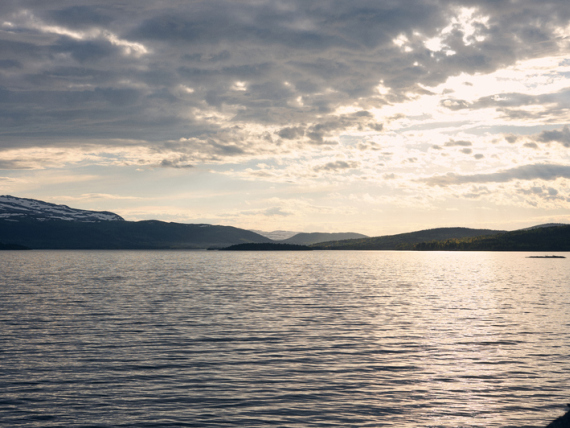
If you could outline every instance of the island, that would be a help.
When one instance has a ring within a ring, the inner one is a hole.
[[[548,259],[563,259],[567,257],[563,256],[553,255],[550,256],[547,255],[543,256],[529,256],[526,258],[531,258]]]
[[[270,243],[245,243],[233,245],[225,248],[218,249],[221,251],[312,251],[313,249],[307,246],[301,245],[288,244]]]

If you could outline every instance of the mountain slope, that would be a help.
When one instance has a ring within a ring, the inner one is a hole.
[[[15,244],[5,244],[0,242],[0,250],[29,250],[30,248],[23,246]]]
[[[7,242],[37,249],[193,249],[213,247],[224,247],[235,244],[251,242],[258,243],[273,242],[267,238],[249,231],[228,226],[169,223],[157,221],[142,221],[138,222],[118,221],[85,222],[56,220],[46,221],[39,221],[31,219],[16,221],[0,220],[0,242]]]
[[[410,249],[411,245],[424,242],[466,238],[485,235],[494,235],[505,231],[501,231],[484,229],[474,229],[458,227],[452,228],[441,228],[424,230],[415,232],[369,238],[327,242],[314,245],[316,247],[329,250],[333,249],[346,250],[395,250]]]
[[[570,225],[543,227],[525,229],[488,236],[479,236],[470,238],[454,239],[420,243],[410,246],[410,250],[476,251],[570,251]]]
[[[279,230],[268,232],[253,229],[251,231],[258,234],[266,237],[274,241],[282,241],[287,239],[297,234],[298,232]]]
[[[118,215],[110,212],[89,211],[71,208],[65,205],[59,205],[32,199],[20,198],[8,195],[4,195],[0,197],[0,219],[9,220],[15,220],[32,219],[40,221],[53,220],[75,221],[82,222],[117,221],[124,221],[124,219]]]
[[[227,226],[215,226],[203,224],[185,224],[150,221],[130,222],[113,213],[82,210],[31,199],[20,198],[5,195],[0,197],[0,242],[15,244],[37,249],[139,249],[224,247],[235,244],[252,242],[257,243],[269,243],[270,239],[249,231]]]
[[[289,238],[278,242],[286,244],[305,245],[310,245],[330,241],[338,241],[352,239],[360,239],[367,238],[367,236],[362,234],[354,233],[299,233]]]

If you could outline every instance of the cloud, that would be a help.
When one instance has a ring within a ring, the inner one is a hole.
[[[20,170],[33,169],[33,166],[25,159],[0,159],[0,170]]]
[[[289,216],[293,215],[292,213],[285,211],[280,207],[272,207],[267,209],[262,213],[266,216]]]
[[[39,146],[70,138],[124,139],[133,138],[159,143],[184,138],[209,138],[237,122],[251,127],[260,126],[286,140],[303,138],[306,145],[332,143],[339,132],[353,127],[381,133],[385,127],[364,111],[368,109],[406,100],[461,73],[488,73],[523,59],[562,52],[565,44],[558,34],[568,24],[569,12],[563,2],[521,0],[515,4],[484,1],[435,2],[424,0],[404,2],[333,2],[315,5],[300,1],[236,2],[224,0],[170,4],[160,9],[151,2],[113,4],[91,0],[70,7],[68,2],[56,0],[48,2],[12,2],[2,5],[0,45],[3,55],[0,66],[20,73],[0,76],[3,147],[13,147],[27,141]],[[484,98],[473,103],[450,99],[442,103],[450,108],[482,108],[489,105],[506,109],[550,100],[514,93],[501,100]],[[337,108],[349,105],[362,111],[354,116],[338,117]],[[228,116],[223,121],[204,120],[210,110]],[[386,90],[383,95],[377,91],[380,81]],[[554,100],[562,107],[562,94]],[[182,86],[194,91],[179,91]]]
[[[300,138],[300,137],[304,136],[305,132],[303,128],[301,127],[286,127],[275,133],[282,138],[291,140]]]
[[[570,200],[568,200],[563,196],[559,195],[559,190],[552,187],[540,186],[533,186],[529,188],[523,188],[517,189],[517,193],[523,195],[532,197],[532,199],[527,199],[526,202],[534,206],[538,206],[536,200],[566,202],[570,202]]]
[[[544,131],[537,136],[537,141],[542,142],[550,142],[554,141],[559,143],[566,147],[570,147],[570,128],[566,125],[560,130]]]
[[[462,175],[453,173],[449,173],[445,175],[434,176],[421,180],[431,186],[444,186],[473,183],[497,183],[508,182],[514,180],[533,180],[537,179],[544,180],[554,180],[558,178],[570,178],[570,166],[565,165],[547,164],[536,164],[532,165],[526,165],[496,172],[495,173]]]
[[[330,172],[336,172],[345,170],[358,168],[360,164],[354,161],[342,161],[338,160],[340,161],[329,162],[325,164],[314,167],[313,170],[317,172],[323,171]]]
[[[185,163],[189,160],[187,156],[180,156],[180,157],[173,159],[163,159],[159,164],[160,167],[167,168],[184,169],[188,168],[192,168],[195,166]]]
[[[415,181],[420,173],[431,186],[523,180],[551,180],[567,163],[570,132],[567,125],[570,91],[569,39],[570,7],[563,1],[426,0],[378,1],[373,0],[310,2],[300,0],[168,2],[157,7],[156,1],[119,2],[54,0],[47,2],[26,0],[0,2],[0,168],[12,169],[15,177],[33,176],[25,168],[61,173],[68,167],[93,168],[103,176],[109,169],[128,180],[134,169],[142,176],[152,170],[153,177],[173,177],[172,168],[205,178],[183,185],[210,186],[239,182],[258,189],[266,185],[270,192],[305,192],[310,186],[313,199],[334,182],[347,193],[352,185],[380,200],[387,212],[404,200],[407,207],[421,199],[421,206],[434,206],[430,196],[413,193],[426,190]],[[290,219],[300,211],[280,202],[256,204],[253,190],[249,208],[255,210],[256,219]],[[564,190],[553,185],[559,193],[551,196],[545,188],[540,194],[525,195],[512,191],[515,198],[562,197]],[[102,194],[114,194],[103,178],[92,188]],[[472,200],[490,200],[482,190],[470,190]],[[266,207],[286,207],[279,212],[296,214],[288,217]],[[206,171],[215,171],[215,180],[209,181]],[[434,194],[446,194],[447,189],[432,189]],[[228,212],[242,210],[228,203]],[[507,192],[497,184],[492,192]]]
[[[61,9],[51,10],[46,13],[47,18],[52,20],[55,24],[76,28],[86,28],[103,25],[107,25],[113,21],[112,15],[110,13],[97,6],[85,6],[73,6]]]
[[[472,146],[472,143],[468,141],[456,141],[452,140],[448,142],[443,146],[450,147],[467,147]]]

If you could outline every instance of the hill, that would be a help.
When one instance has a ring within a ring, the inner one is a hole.
[[[423,251],[427,250],[462,251],[570,251],[570,225],[558,226],[544,227],[525,229],[488,236],[479,236],[470,238],[456,239],[418,243],[408,249]]]
[[[36,249],[201,249],[211,247],[224,247],[235,244],[252,242],[257,243],[267,243],[271,240],[253,232],[228,226],[216,226],[205,224],[190,224],[170,223],[153,220],[134,222],[126,221],[115,213],[82,210],[31,199],[19,198],[12,196],[0,196],[0,241]]]
[[[333,250],[404,250],[413,249],[413,245],[425,242],[467,238],[481,236],[496,235],[505,231],[501,231],[484,229],[474,229],[458,227],[452,228],[439,228],[407,233],[392,235],[368,238],[326,242],[314,245],[314,248]]]
[[[527,230],[539,228],[550,227],[561,226],[565,226],[569,224],[561,223],[546,223],[548,224],[543,224],[537,225],[530,227],[518,230]]]
[[[287,239],[279,241],[280,243],[300,245],[310,245],[330,241],[338,241],[352,239],[360,239],[367,238],[367,236],[362,234],[354,233],[299,233]]]
[[[42,222],[33,220],[12,221],[0,220],[0,239],[4,242],[8,242],[36,249],[196,249],[212,247],[223,247],[239,243],[252,242],[262,243],[273,241],[252,232],[228,226],[217,226],[201,224],[191,224],[169,223],[158,221],[142,221],[138,222],[120,221],[105,221],[92,223],[56,220]]]
[[[36,249],[196,249],[212,247],[224,247],[238,243],[253,242],[261,243],[273,241],[252,232],[228,226],[217,226],[201,224],[191,224],[169,223],[158,221],[144,221],[136,222],[122,221],[82,222],[55,220],[49,221],[24,220],[20,221],[12,221],[0,220],[0,240]]]

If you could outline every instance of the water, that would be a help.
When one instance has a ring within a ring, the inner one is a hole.
[[[0,253],[0,426],[13,427],[244,427],[267,426],[294,427],[540,427],[562,414],[570,383],[570,259],[527,259],[528,253],[384,252],[284,252],[280,253],[181,251],[37,251]]]

